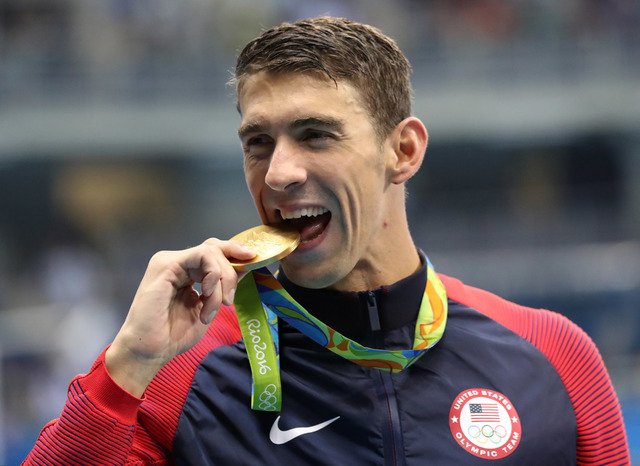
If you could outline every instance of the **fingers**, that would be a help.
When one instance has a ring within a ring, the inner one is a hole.
[[[232,305],[238,280],[245,274],[236,273],[228,258],[232,257],[243,260],[248,260],[254,257],[256,253],[253,249],[238,242],[227,241],[211,238],[198,246],[180,251],[163,251],[154,255],[147,271],[152,283],[160,283],[168,280],[175,291],[188,287],[196,283],[200,283],[202,292],[198,299],[202,302],[199,312],[200,320],[206,324],[210,323],[222,304]],[[161,280],[157,282],[152,277],[156,277]],[[193,308],[192,304],[186,307]]]
[[[248,260],[252,258],[256,255],[256,251],[249,246],[237,241],[226,241],[215,238],[210,238],[203,243],[203,244],[220,248],[226,257],[233,257],[242,260]]]
[[[233,293],[235,290],[235,286],[241,277],[233,268],[229,262],[228,258],[233,257],[237,259],[246,260],[253,258],[256,254],[253,249],[238,242],[223,241],[213,238],[204,242],[203,245],[210,248],[218,263],[220,275],[217,275],[218,267],[210,271],[205,270],[205,275],[202,280],[202,291],[205,296],[209,296],[213,294],[219,280],[224,292],[222,296],[225,304],[233,304]]]
[[[233,304],[237,283],[244,274],[238,274],[231,265],[228,258],[232,257],[244,260],[253,258],[256,254],[253,249],[238,242],[224,241],[213,238],[206,241],[201,245],[203,249],[200,270],[194,275],[202,274],[201,282],[203,299],[203,307],[200,314],[200,318],[203,323],[208,324],[212,321],[221,304],[229,305]]]

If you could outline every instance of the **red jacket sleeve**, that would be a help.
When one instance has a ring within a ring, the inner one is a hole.
[[[585,332],[567,318],[551,311],[533,309],[511,303],[488,292],[470,287],[455,279],[441,276],[450,298],[479,311],[523,337],[541,351],[554,367],[563,382],[573,406],[577,422],[578,436],[576,448],[578,465],[630,465],[630,454],[620,405],[609,375],[599,352],[594,343]]]
[[[189,351],[177,356],[158,373],[145,392],[145,399],[140,399],[131,395],[114,382],[106,370],[103,353],[96,361],[88,374],[76,377],[70,384],[67,401],[59,419],[52,421],[43,428],[34,447],[22,466],[39,465],[73,466],[102,465],[159,465],[172,464],[171,449],[174,434],[179,421],[180,413],[199,363],[213,348],[237,341],[241,336],[235,313],[231,307],[223,306],[201,341]]]
[[[152,459],[147,452],[133,452],[134,437],[136,433],[136,420],[139,408],[143,400],[132,396],[117,385],[110,377],[105,367],[104,351],[94,364],[89,373],[75,377],[69,387],[67,401],[59,419],[50,422],[43,428],[33,449],[22,465],[104,465],[135,464],[144,458]],[[163,464],[156,462],[162,457],[155,457],[149,464]]]

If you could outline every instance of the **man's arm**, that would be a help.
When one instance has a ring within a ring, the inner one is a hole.
[[[96,361],[88,374],[77,376],[70,384],[66,403],[59,419],[50,422],[43,428],[33,449],[22,465],[50,464],[55,465],[94,464],[125,464],[131,455],[138,410],[142,400],[131,395],[116,384],[109,375],[104,366],[104,352]]]
[[[255,252],[239,243],[211,239],[199,246],[181,251],[168,251],[157,253],[151,260],[134,298],[129,314],[111,346],[98,359],[88,374],[76,377],[71,383],[66,404],[59,419],[51,422],[44,427],[33,450],[23,464],[83,464],[159,464],[166,450],[158,445],[157,452],[151,444],[140,450],[135,449],[136,436],[145,435],[144,431],[136,427],[136,420],[144,391],[160,369],[176,356],[188,350],[198,343],[223,304],[232,304],[236,285],[241,276],[232,268],[227,257],[245,260],[255,256]],[[201,283],[202,293],[198,293],[192,286],[196,283]]]

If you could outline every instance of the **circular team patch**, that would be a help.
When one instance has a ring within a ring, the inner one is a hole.
[[[515,451],[521,441],[521,428],[519,416],[508,398],[501,393],[487,389],[473,388],[461,392],[455,399],[451,407],[449,417],[449,423],[452,435],[461,447],[474,456],[487,459],[498,459],[506,457]]]

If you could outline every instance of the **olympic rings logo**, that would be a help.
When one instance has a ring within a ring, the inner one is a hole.
[[[473,424],[468,427],[467,432],[469,436],[475,439],[477,443],[484,444],[490,441],[492,444],[500,444],[507,435],[507,430],[504,426],[500,425],[495,426],[495,428],[487,424],[480,427],[477,425]]]
[[[264,391],[260,394],[258,398],[260,402],[258,406],[260,410],[267,411],[275,411],[276,409],[277,398],[275,395],[277,388],[275,384],[270,384],[265,387]]]
[[[522,431],[519,414],[507,396],[502,393],[489,389],[472,387],[462,391],[453,399],[449,413],[449,427],[452,435],[457,444],[469,454],[479,458],[495,460],[504,458],[512,454],[520,445],[522,437]]]

